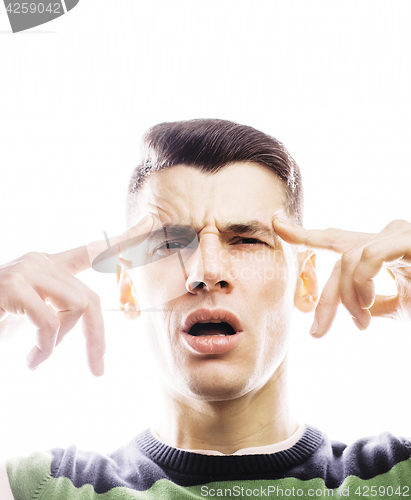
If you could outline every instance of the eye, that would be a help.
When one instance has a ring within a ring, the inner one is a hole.
[[[166,241],[159,245],[153,250],[152,254],[161,257],[165,257],[172,254],[177,252],[189,246],[191,242],[187,241]]]
[[[257,239],[253,238],[242,238],[234,242],[234,244],[243,243],[241,244],[254,245],[264,245],[269,246],[267,243]]]

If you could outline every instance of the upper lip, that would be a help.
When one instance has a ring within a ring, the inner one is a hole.
[[[188,315],[183,324],[183,331],[188,333],[192,326],[198,322],[202,321],[213,320],[219,320],[226,323],[230,324],[236,333],[242,330],[242,326],[240,321],[236,315],[229,311],[222,309],[210,309],[202,308],[194,311]]]

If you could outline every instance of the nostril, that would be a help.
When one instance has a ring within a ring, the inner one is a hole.
[[[202,288],[203,288],[203,282],[201,281],[194,281],[190,286],[191,289]]]

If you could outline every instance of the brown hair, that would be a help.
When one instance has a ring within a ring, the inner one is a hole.
[[[127,198],[127,217],[134,206],[134,196],[150,174],[157,172],[176,165],[185,165],[198,168],[202,172],[211,174],[219,171],[223,167],[236,162],[253,162],[266,166],[282,180],[287,197],[285,209],[294,222],[302,224],[303,200],[303,193],[300,169],[281,142],[270,136],[249,126],[241,125],[227,120],[211,119],[198,119],[194,120],[163,123],[156,125],[147,131],[142,140],[142,161],[134,170],[129,183]]]

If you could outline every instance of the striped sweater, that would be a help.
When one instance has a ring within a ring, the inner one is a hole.
[[[290,448],[276,453],[260,455],[212,456],[178,450],[158,441],[147,429],[125,446],[106,456],[96,453],[79,451],[75,446],[64,449],[54,449],[47,453],[37,453],[25,458],[15,458],[7,461],[7,472],[14,500],[143,500],[225,498],[304,498],[369,499],[373,497],[377,499],[411,498],[411,439],[395,437],[385,432],[373,437],[360,439],[349,445],[329,440],[327,436],[313,426],[307,425],[303,436]]]

